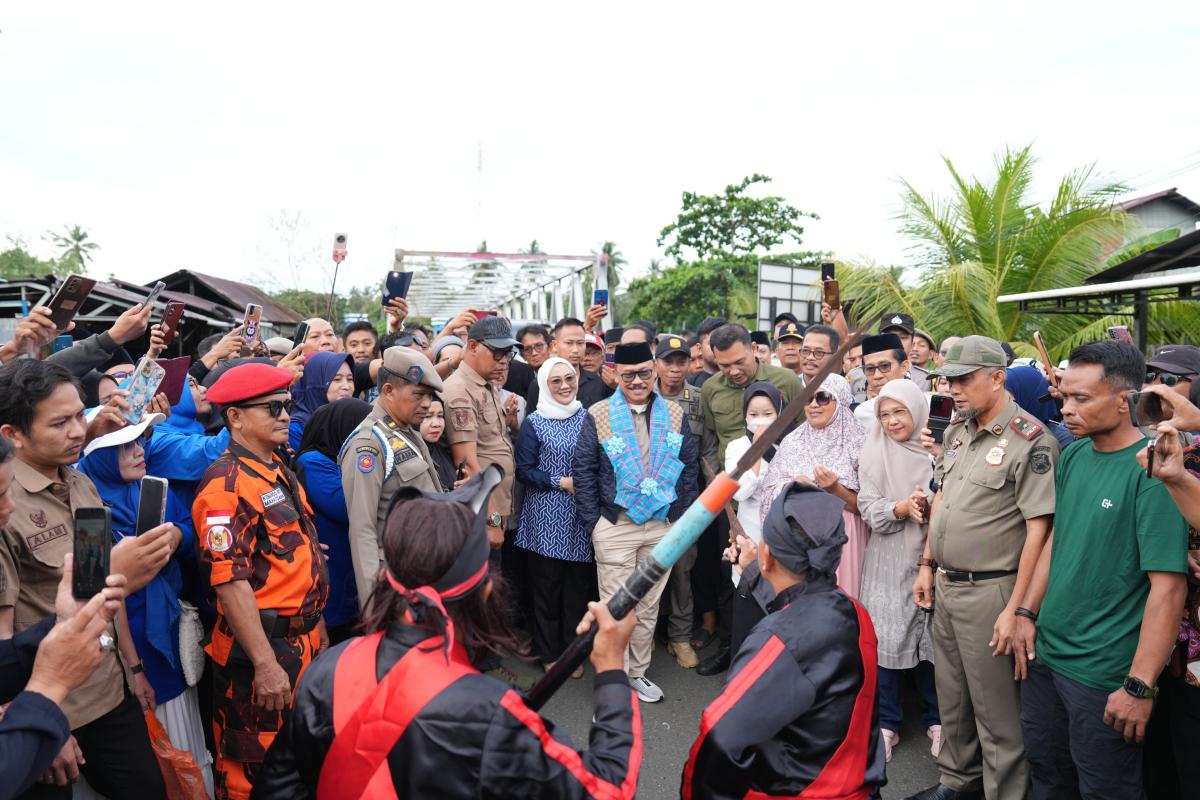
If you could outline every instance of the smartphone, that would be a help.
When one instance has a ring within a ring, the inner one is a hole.
[[[73,337],[68,334],[63,334],[55,337],[51,344],[52,353],[56,353],[69,348],[73,345]]]
[[[156,392],[165,395],[169,404],[173,406],[179,403],[183,392],[188,389],[188,371],[191,360],[189,356],[181,356],[171,359],[156,359],[156,364],[164,370],[164,375]]]
[[[596,289],[593,293],[593,305],[602,305],[607,306],[609,302],[609,293],[607,289]]]
[[[471,309],[472,312],[479,321],[489,316],[498,316],[498,312],[494,310],[486,310],[488,311],[481,310]]]
[[[136,424],[141,421],[152,401],[166,373],[165,369],[147,357],[143,357],[138,363],[134,371],[117,388],[128,390],[127,401],[129,408],[120,412],[129,424]]]
[[[139,500],[136,522],[135,535],[140,535],[164,523],[168,484],[166,479],[149,476],[144,476],[141,481]]]
[[[243,338],[247,346],[253,349],[254,345],[258,340],[260,336],[260,326],[263,308],[260,304],[248,303],[246,307],[243,323]]]
[[[344,232],[335,234],[333,249],[333,260],[339,264],[346,258],[347,252],[347,236]]]
[[[171,301],[166,304],[166,308],[163,316],[160,322],[160,326],[164,343],[164,347],[169,346],[174,340],[176,333],[176,329],[183,315],[185,306],[183,302]]]
[[[936,393],[931,395],[929,417],[927,426],[930,430],[935,442],[942,444],[944,433],[954,414],[954,400],[951,396]]]
[[[462,480],[467,477],[466,468],[467,459],[464,457],[457,466],[456,471],[456,480]]]
[[[306,340],[309,333],[309,326],[307,322],[302,322],[296,325],[292,339],[293,348],[301,346]]]
[[[406,298],[409,289],[413,278],[413,272],[390,271],[386,280],[386,286],[383,298],[383,305],[388,305],[389,301],[396,298]]]
[[[79,311],[95,285],[94,280],[80,276],[72,275],[65,280],[52,298],[47,306],[51,313],[51,319],[59,331],[65,331],[72,320]]]
[[[164,282],[158,281],[151,289],[145,301],[143,301],[143,308],[152,306],[166,286]]]
[[[837,280],[833,279],[823,280],[822,286],[824,302],[829,305],[831,309],[836,310],[841,307],[840,298],[840,288]]]
[[[1134,427],[1142,428],[1156,426],[1160,423],[1169,420],[1173,415],[1172,409],[1164,405],[1160,396],[1152,392],[1130,392],[1128,396],[1128,403],[1131,422]]]
[[[835,263],[831,262],[825,262],[821,264],[821,280],[826,281],[835,280]]]
[[[1051,362],[1046,348],[1039,331],[1034,331],[1033,336],[1035,343],[1040,355],[1044,371],[1050,386],[1057,388],[1058,384],[1058,380],[1054,368],[1053,362]]]
[[[86,600],[103,590],[110,568],[110,556],[112,543],[111,512],[107,507],[80,507],[74,511],[74,534],[72,592],[76,599]]]
[[[1135,345],[1128,326],[1112,326],[1107,329],[1107,334],[1110,339],[1117,341],[1124,342],[1131,345]]]
[[[615,367],[615,353],[610,352],[606,351],[604,357],[604,364],[611,367]]]

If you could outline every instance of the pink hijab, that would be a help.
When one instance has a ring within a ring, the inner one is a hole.
[[[824,428],[816,429],[807,421],[782,440],[775,457],[770,463],[761,488],[761,510],[764,518],[774,498],[799,475],[812,476],[816,465],[821,465],[837,474],[842,485],[853,491],[859,490],[859,459],[865,439],[864,429],[850,408],[853,398],[849,383],[842,376],[834,374],[827,377],[820,387],[834,395],[837,407],[831,419]]]

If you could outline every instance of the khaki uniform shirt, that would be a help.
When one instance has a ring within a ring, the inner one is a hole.
[[[478,462],[481,469],[494,463],[502,469],[504,478],[492,495],[493,508],[507,518],[512,512],[512,505],[515,464],[512,444],[507,435],[505,413],[498,390],[476,372],[464,361],[452,375],[444,381],[444,388],[441,394],[445,404],[445,436],[450,445],[475,441]]]
[[[339,461],[349,520],[348,535],[360,609],[364,609],[375,583],[383,558],[382,537],[386,515],[395,492],[402,487],[411,486],[426,492],[440,492],[449,487],[442,487],[427,447],[421,436],[410,428],[394,429],[387,425],[389,418],[377,399],[370,413],[342,447]]]
[[[1024,415],[1012,399],[987,428],[980,430],[975,419],[950,424],[944,435],[944,451],[935,463],[935,475],[941,490],[941,501],[931,520],[929,534],[932,559],[949,571],[1016,571],[1026,536],[1026,520],[1055,513],[1055,467],[1060,450],[1055,437],[1036,420]]]
[[[81,507],[102,507],[104,503],[90,479],[72,468],[60,469],[64,482],[53,482],[20,460],[13,459],[14,478],[9,492],[15,506],[10,521],[0,534],[0,606],[14,606],[14,633],[19,632],[55,613],[55,601],[65,555],[74,549],[74,510]],[[104,656],[96,670],[87,681],[68,695],[62,706],[73,730],[95,720],[117,707],[123,698],[125,677],[115,651]],[[109,624],[109,633],[115,637],[114,625]]]
[[[693,434],[697,437],[697,441],[703,436],[704,423],[701,405],[701,390],[685,382],[682,389],[678,394],[670,395],[659,392],[664,399],[673,401],[681,407],[685,413]]]
[[[705,430],[701,456],[708,458],[713,469],[718,471],[724,463],[725,447],[732,441],[745,435],[746,429],[744,406],[744,387],[734,386],[722,372],[706,381],[702,389],[702,408]],[[769,381],[779,388],[785,405],[800,394],[802,387],[799,377],[789,369],[760,364],[754,377],[750,382]]]

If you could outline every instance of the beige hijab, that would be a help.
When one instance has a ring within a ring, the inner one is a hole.
[[[895,379],[884,385],[874,404],[877,423],[879,410],[884,399],[893,399],[903,404],[910,411],[914,424],[913,431],[909,439],[903,442],[896,442],[888,436],[882,424],[872,426],[864,444],[860,461],[860,469],[885,496],[891,498],[909,497],[915,485],[928,485],[933,476],[933,461],[920,442],[921,430],[926,427],[928,418],[928,403],[924,393],[915,383],[907,379]]]

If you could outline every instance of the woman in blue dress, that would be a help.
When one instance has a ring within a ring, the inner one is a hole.
[[[542,364],[537,373],[539,400],[536,411],[528,416],[521,428],[515,450],[517,479],[525,486],[526,492],[515,544],[528,552],[528,566],[533,606],[533,642],[536,655],[549,670],[575,635],[575,627],[587,609],[587,602],[598,597],[595,566],[590,536],[576,521],[572,461],[586,412],[576,397],[579,384],[578,372],[565,360],[554,356]],[[572,677],[583,677],[582,665]]]
[[[292,388],[293,407],[290,411],[289,435],[288,446],[296,453],[300,452],[302,439],[306,424],[313,413],[323,405],[354,396],[353,361],[349,354],[319,351],[310,355],[305,361],[303,375]]]

